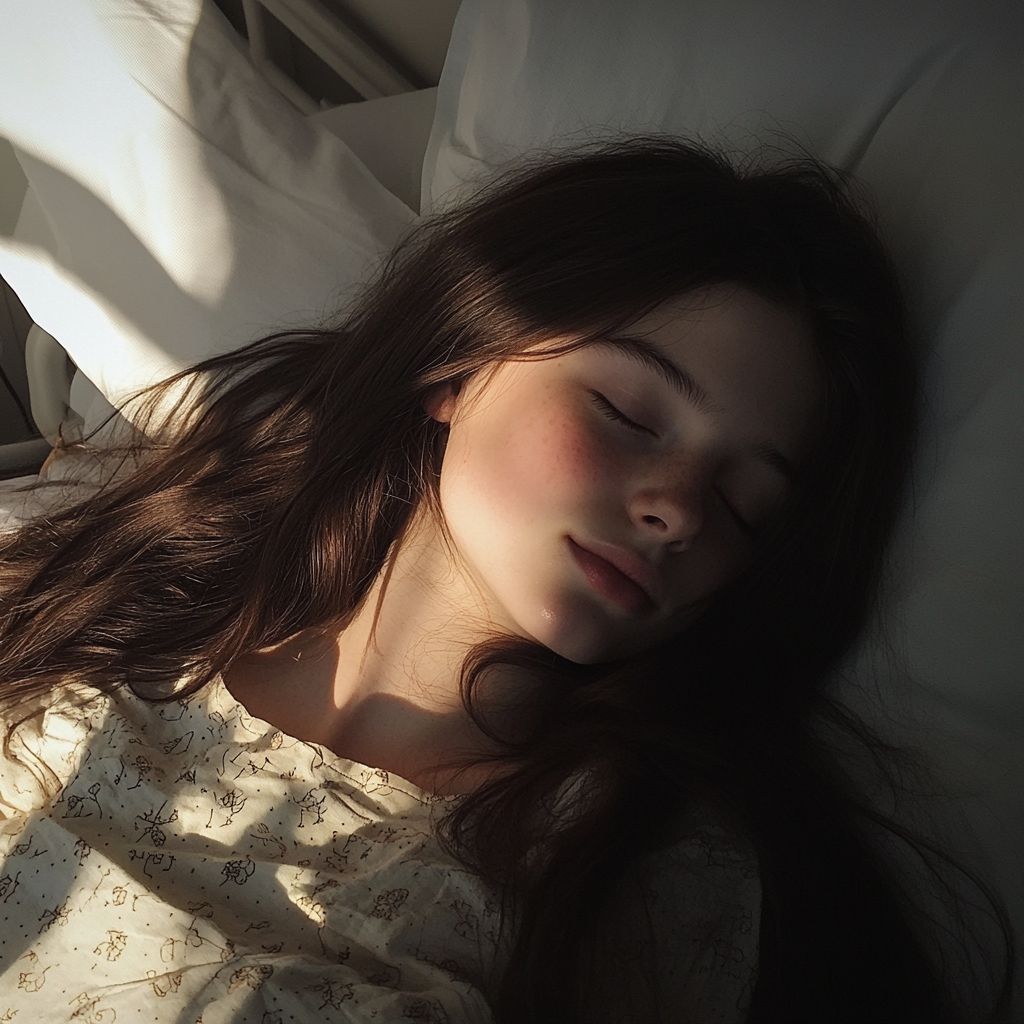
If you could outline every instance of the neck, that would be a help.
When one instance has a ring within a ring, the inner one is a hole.
[[[454,758],[466,759],[496,752],[496,745],[473,722],[462,703],[459,680],[462,663],[473,643],[485,634],[488,623],[480,623],[474,637],[468,627],[479,604],[475,594],[441,556],[444,549],[424,528],[394,548],[387,564],[343,631],[332,635],[300,634],[276,648],[255,652],[237,660],[223,675],[228,689],[248,711],[294,737],[322,745],[345,758],[393,773],[429,791],[445,794],[467,792],[493,776],[494,769],[484,766],[462,773],[438,765]],[[501,683],[491,678],[483,709],[499,729],[512,724],[497,709],[496,691],[514,698],[526,681],[503,669]]]

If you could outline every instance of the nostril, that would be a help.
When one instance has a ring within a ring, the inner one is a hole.
[[[677,515],[660,516],[653,514],[643,514],[640,519],[646,524],[654,526],[660,526],[662,532],[685,533],[687,537],[670,543],[681,543],[688,546],[702,527],[703,517],[699,514],[690,512]]]

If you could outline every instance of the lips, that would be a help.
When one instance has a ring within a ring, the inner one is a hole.
[[[633,553],[599,542],[588,541],[586,548],[569,537],[568,541],[573,557],[592,586],[605,596],[627,610],[636,613],[648,612],[656,606],[655,596],[661,587],[655,569]]]

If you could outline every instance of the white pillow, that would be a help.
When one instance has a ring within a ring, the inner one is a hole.
[[[726,141],[742,150],[758,143],[769,129],[782,128],[793,132],[816,156],[852,169],[877,128],[906,91],[973,42],[1006,33],[1009,54],[1020,17],[998,0],[903,0],[899,3],[848,4],[842,0],[730,0],[727,4],[710,0],[638,0],[630,4],[607,0],[464,0],[456,20],[438,93],[435,121],[424,165],[421,209],[426,210],[446,193],[521,154],[622,131],[659,131]],[[992,96],[1008,114],[1012,96]]]
[[[424,155],[432,128],[437,88],[433,87],[400,94],[345,104],[311,114],[310,119],[344,141],[382,184],[414,211],[420,208],[422,170]]]
[[[82,372],[116,405],[138,388],[217,352],[228,350],[281,326],[294,326],[336,308],[414,219],[414,214],[375,179],[344,143],[300,114],[255,72],[232,28],[214,4],[200,0],[84,0],[71,4],[57,0],[0,0],[0,134],[11,141],[54,235],[50,248],[0,236],[0,270],[37,324],[60,341]]]
[[[911,732],[943,769],[984,849],[972,851],[996,877],[1024,936],[1024,466],[1024,8],[1017,4],[940,0],[851,3],[847,0],[631,0],[463,0],[439,88],[435,121],[423,166],[422,209],[446,205],[512,158],[620,131],[664,131],[746,150],[779,128],[798,138],[813,154],[858,173],[875,192],[882,225],[905,279],[912,316],[927,348],[927,403],[922,454],[895,559],[897,589],[884,626],[899,657],[893,666],[881,637],[863,644],[852,672],[851,702],[880,680],[887,706],[901,708],[923,728]]]

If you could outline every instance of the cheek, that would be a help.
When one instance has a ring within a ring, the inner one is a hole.
[[[478,423],[462,437],[451,436],[442,477],[442,497],[473,508],[478,516],[509,525],[524,525],[543,515],[578,508],[579,502],[596,495],[607,472],[597,438],[572,410],[542,407],[520,412],[510,409],[506,415],[490,417],[486,423]]]
[[[682,553],[673,563],[673,591],[676,607],[685,611],[697,603],[712,597],[742,573],[748,564],[752,554],[750,544],[732,528],[727,517],[715,516],[705,521],[704,527],[690,549]]]

